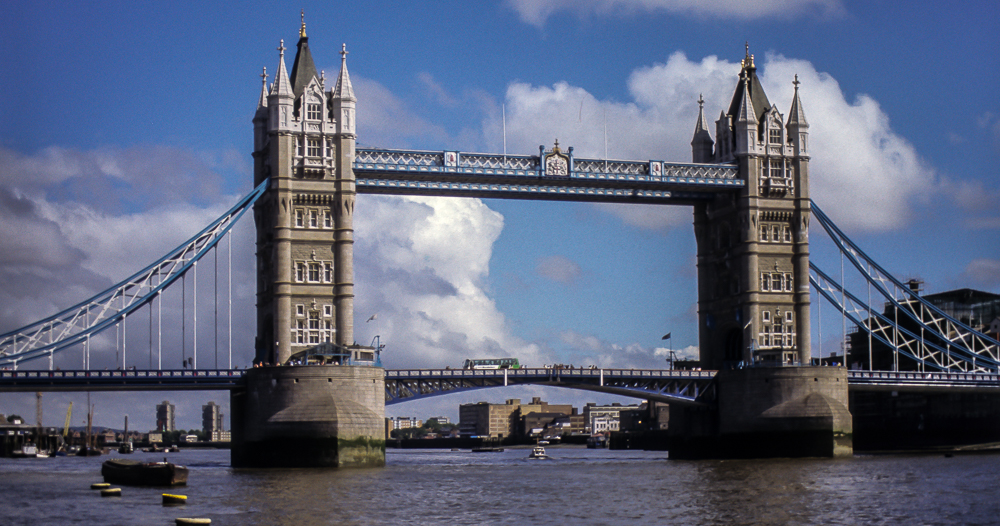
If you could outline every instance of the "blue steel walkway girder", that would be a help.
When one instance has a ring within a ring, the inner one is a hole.
[[[571,161],[566,175],[547,174],[539,156],[524,156],[374,149],[357,149],[353,165],[358,193],[375,194],[418,195],[621,203],[686,204],[712,199],[720,192],[733,192],[746,185],[738,176],[736,164],[666,163],[662,161],[622,161],[578,159]]]
[[[240,369],[204,370],[118,370],[110,371],[88,370],[60,371],[38,370],[0,371],[0,392],[32,392],[36,391],[59,392],[100,391],[176,391],[231,390],[237,386],[245,371]]]
[[[452,369],[410,370],[387,370],[385,378],[386,405],[461,391],[517,385],[542,385],[600,392],[680,405],[706,405],[714,400],[714,371],[648,370],[618,369],[521,369],[473,370]]]
[[[416,370],[385,370],[386,405],[467,390],[514,385],[544,385],[601,392],[682,405],[697,405],[713,402],[715,398],[714,371],[606,369],[561,369],[475,370],[420,369]],[[238,387],[246,369],[136,370],[116,371],[58,370],[0,370],[0,392],[33,392],[230,390]],[[849,390],[854,391],[978,392],[1000,394],[1000,373],[937,372],[848,371]]]

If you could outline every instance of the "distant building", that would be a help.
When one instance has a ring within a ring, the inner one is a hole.
[[[480,402],[472,404],[462,404],[459,408],[459,428],[461,437],[475,437],[506,438],[514,434],[517,428],[517,419],[513,417],[520,406],[520,399],[510,399],[504,404],[491,404],[487,402]]]
[[[407,429],[414,428],[419,428],[423,426],[423,422],[415,417],[396,417],[394,418],[390,418],[391,430]]]
[[[600,433],[608,433],[622,430],[621,425],[623,412],[629,413],[644,411],[639,405],[634,405],[624,406],[618,403],[615,403],[609,406],[599,406],[594,403],[589,403],[583,408],[584,424],[584,432],[592,435]],[[629,414],[630,422],[633,415]]]
[[[980,332],[986,333],[1000,331],[1000,295],[966,288],[926,295],[923,298],[949,316]],[[893,348],[874,337],[870,338],[866,329],[856,326],[848,336],[849,351],[848,362],[853,369],[868,369],[870,360],[872,370],[893,370],[910,371],[919,369],[919,364],[901,353],[894,352]],[[899,326],[913,334],[923,335],[925,345],[947,348],[951,342],[944,341],[920,330],[918,323],[901,309],[896,313],[893,304],[887,304],[882,315],[890,320],[898,320]],[[891,326],[883,326],[874,315],[871,320],[863,320],[862,325],[871,325],[886,341],[899,343],[901,347],[906,337],[902,332],[897,334]],[[928,309],[918,309],[918,315],[928,323],[938,315]],[[919,293],[921,282],[912,279],[908,284],[912,292]],[[824,363],[831,361],[842,362],[842,357],[832,356],[828,359],[823,359]]]
[[[575,414],[575,409],[569,404],[550,404],[535,396],[530,403],[522,404],[520,399],[509,399],[503,404],[491,404],[484,402],[473,404],[464,404],[460,406],[460,418],[459,426],[461,437],[477,436],[496,438],[505,438],[513,436],[528,436],[533,429],[543,429],[558,418]]]
[[[175,431],[175,406],[167,401],[164,401],[156,406],[156,418],[157,426],[156,430],[162,432]]]
[[[434,417],[428,418],[428,421],[432,420],[436,420],[438,424],[443,425],[449,424],[451,423],[449,418],[444,416],[438,416]]]
[[[224,428],[223,421],[223,414],[220,406],[211,400],[208,404],[202,406],[202,428],[211,441],[221,441],[221,434]]]

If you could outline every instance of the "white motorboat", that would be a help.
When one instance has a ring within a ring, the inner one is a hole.
[[[551,458],[546,454],[544,447],[539,446],[535,446],[529,455],[528,459],[547,459]]]

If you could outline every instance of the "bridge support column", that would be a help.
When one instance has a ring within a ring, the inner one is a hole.
[[[256,367],[247,372],[242,389],[236,389],[231,393],[232,439],[231,464],[235,467],[379,467],[385,465],[384,399],[385,395],[384,370],[378,366],[333,366]]]
[[[853,455],[852,438],[853,424],[848,405],[847,372],[843,367],[761,367],[720,371],[716,377],[717,404],[709,408],[671,408],[669,434],[669,454],[671,459],[724,458],[829,457]]]

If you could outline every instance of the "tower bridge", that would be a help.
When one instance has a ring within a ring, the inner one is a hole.
[[[348,71],[346,46],[341,49],[341,68],[332,86],[316,71],[303,21],[291,70],[286,69],[284,40],[278,47],[278,64],[271,84],[265,68],[253,120],[254,191],[224,216],[177,249],[125,281],[61,313],[0,336],[0,366],[13,367],[48,357],[50,371],[3,371],[0,390],[230,388],[234,466],[384,465],[384,406],[388,404],[461,390],[516,384],[541,384],[603,391],[672,402],[669,445],[672,458],[747,456],[837,456],[851,454],[856,421],[848,407],[866,408],[869,423],[898,408],[891,399],[901,394],[935,391],[971,396],[968,422],[1000,414],[997,392],[1000,344],[929,304],[864,255],[809,198],[809,128],[797,81],[787,115],[767,99],[748,49],[728,107],[714,123],[714,139],[700,99],[692,141],[692,162],[577,158],[572,147],[540,146],[537,155],[357,148],[356,99]],[[378,351],[354,343],[354,217],[358,193],[674,205],[691,206],[697,250],[699,350],[703,372],[603,370],[553,371],[391,371],[350,359]],[[114,326],[124,336],[126,319],[144,308],[149,310],[150,359],[152,363],[153,308],[164,290],[197,268],[239,217],[252,208],[256,228],[257,270],[255,368],[199,370],[194,347],[193,370],[93,371],[89,364],[91,341]],[[874,338],[921,368],[919,372],[848,371],[843,367],[811,367],[810,295],[813,289]],[[816,221],[879,297],[908,319],[907,327],[880,314],[810,260],[809,233]],[[321,365],[277,367],[324,343],[346,358]],[[83,371],[51,371],[53,354],[83,347]],[[1000,427],[991,423],[987,434],[1000,441]]]

